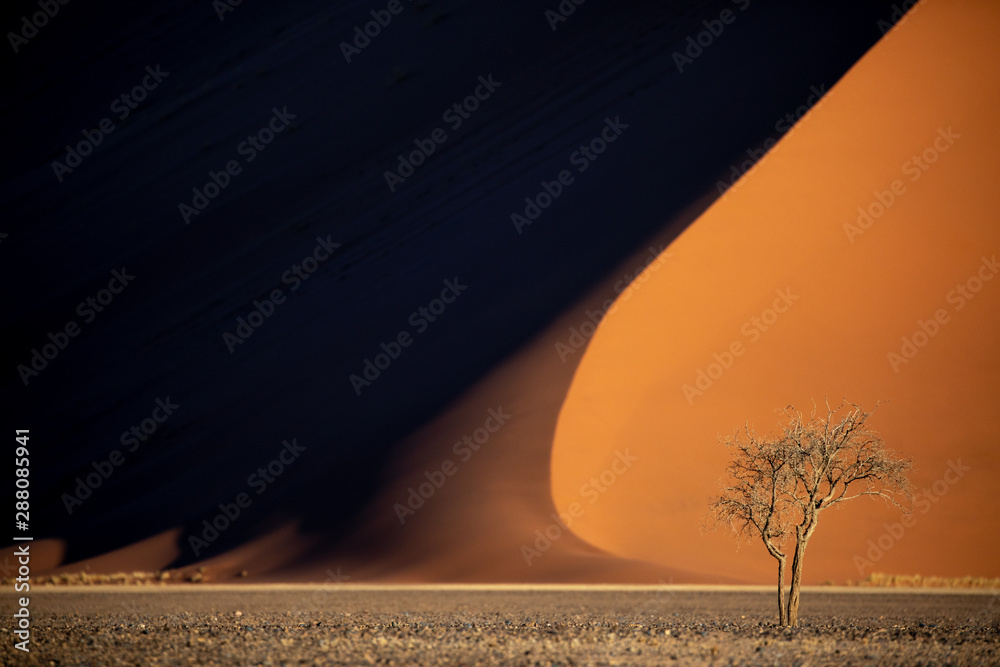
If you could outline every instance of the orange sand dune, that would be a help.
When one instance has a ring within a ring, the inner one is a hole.
[[[757,542],[739,550],[725,532],[701,536],[700,523],[726,462],[726,451],[716,440],[749,420],[762,433],[774,429],[777,408],[846,397],[869,406],[888,399],[873,421],[891,447],[912,458],[918,495],[910,527],[896,526],[902,515],[877,501],[860,500],[825,515],[806,558],[805,581],[859,579],[874,570],[945,575],[1000,575],[1000,509],[994,501],[1000,461],[1000,277],[1000,190],[996,183],[1000,130],[995,118],[1000,104],[1000,5],[990,2],[927,0],[870,51],[765,159],[670,246],[667,261],[601,325],[587,349],[560,416],[552,459],[553,502],[562,509],[579,499],[581,486],[608,466],[617,451],[628,448],[639,462],[594,503],[574,527],[579,536],[599,547],[624,556],[767,583],[773,576],[773,561]]]
[[[701,520],[726,461],[717,439],[748,419],[764,432],[775,424],[774,408],[844,395],[868,405],[889,398],[875,419],[889,444],[914,459],[916,485],[930,490],[917,505],[914,525],[895,535],[899,512],[863,500],[825,516],[807,557],[806,581],[859,579],[873,570],[948,575],[1000,575],[1000,509],[991,501],[998,471],[1000,372],[1000,280],[976,283],[1000,248],[1000,189],[993,183],[1000,133],[994,119],[1000,100],[998,81],[1000,6],[986,2],[930,0],[883,40],[753,170],[662,253],[640,249],[580,303],[399,446],[400,457],[352,538],[330,549],[292,524],[204,563],[215,580],[249,568],[251,580],[324,581],[333,570],[346,581],[420,581],[771,582],[773,562],[756,543],[738,552],[727,534],[700,535]],[[166,567],[178,554],[175,531],[84,563],[95,572]],[[673,240],[707,206],[704,201],[664,228],[651,247]],[[888,547],[870,554],[871,567],[856,568],[854,556],[867,556],[870,542]],[[916,335],[920,348],[902,349],[902,338]],[[594,335],[593,321],[611,304],[610,312]],[[58,563],[63,545],[52,543],[50,561]],[[912,159],[928,150],[926,171]],[[957,285],[967,285],[975,296],[958,296]],[[921,320],[934,337],[920,338]],[[858,223],[860,206],[873,216]],[[893,369],[887,354],[901,354]]]

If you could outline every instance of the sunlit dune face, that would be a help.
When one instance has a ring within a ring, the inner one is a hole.
[[[552,458],[553,499],[560,511],[578,501],[585,511],[573,526],[579,536],[613,553],[695,571],[730,575],[761,583],[773,579],[774,562],[757,542],[737,550],[726,530],[701,535],[703,518],[728,458],[718,439],[749,422],[763,433],[776,429],[779,409],[791,403],[805,412],[828,397],[836,404],[843,396],[869,407],[888,399],[872,419],[890,448],[914,460],[913,480],[919,493],[905,527],[900,512],[877,501],[857,500],[823,516],[806,558],[805,581],[861,579],[872,571],[955,575],[1000,575],[1000,514],[993,491],[1000,475],[1000,274],[1000,193],[995,160],[1000,151],[1000,72],[992,65],[1000,61],[1000,4],[928,0],[875,47],[754,169],[669,247],[662,260],[602,323],[584,355],[559,419]],[[614,465],[625,454],[631,466]]]

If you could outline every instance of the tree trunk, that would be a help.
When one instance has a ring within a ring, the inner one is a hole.
[[[796,543],[796,547],[793,559],[791,584],[789,594],[787,606],[787,624],[791,626],[797,626],[800,597],[800,593],[802,562],[804,554],[805,546],[800,536]]]
[[[814,520],[805,530],[800,525],[796,530],[796,546],[793,559],[791,583],[788,600],[788,611],[787,618],[789,626],[797,626],[800,596],[801,581],[804,555],[808,541],[816,525]]]
[[[779,625],[784,626],[788,625],[787,612],[784,597],[784,587],[785,569],[786,563],[784,558],[778,559],[778,584],[777,588],[778,592]]]

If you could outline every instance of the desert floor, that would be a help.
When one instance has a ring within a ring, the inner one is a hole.
[[[809,588],[803,594],[801,626],[794,630],[775,628],[775,595],[761,588],[655,587],[490,587],[228,586],[116,587],[31,590],[32,639],[30,655],[14,650],[8,629],[0,653],[2,664],[75,665],[149,665],[202,664],[235,665],[356,664],[434,665],[440,664],[591,665],[638,664],[880,664],[975,665],[1000,663],[1000,595],[993,593]],[[2,595],[4,618],[11,619],[14,596]]]

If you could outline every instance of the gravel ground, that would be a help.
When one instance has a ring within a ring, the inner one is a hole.
[[[10,622],[16,596],[3,592],[4,637],[0,660],[5,665],[276,665],[323,664],[466,665],[764,664],[797,665],[969,665],[1000,664],[1000,594],[804,591],[800,628],[775,628],[774,594],[758,591],[626,590],[373,590],[317,586],[308,588],[162,587],[155,589],[116,588],[31,591],[31,653],[14,650]]]

